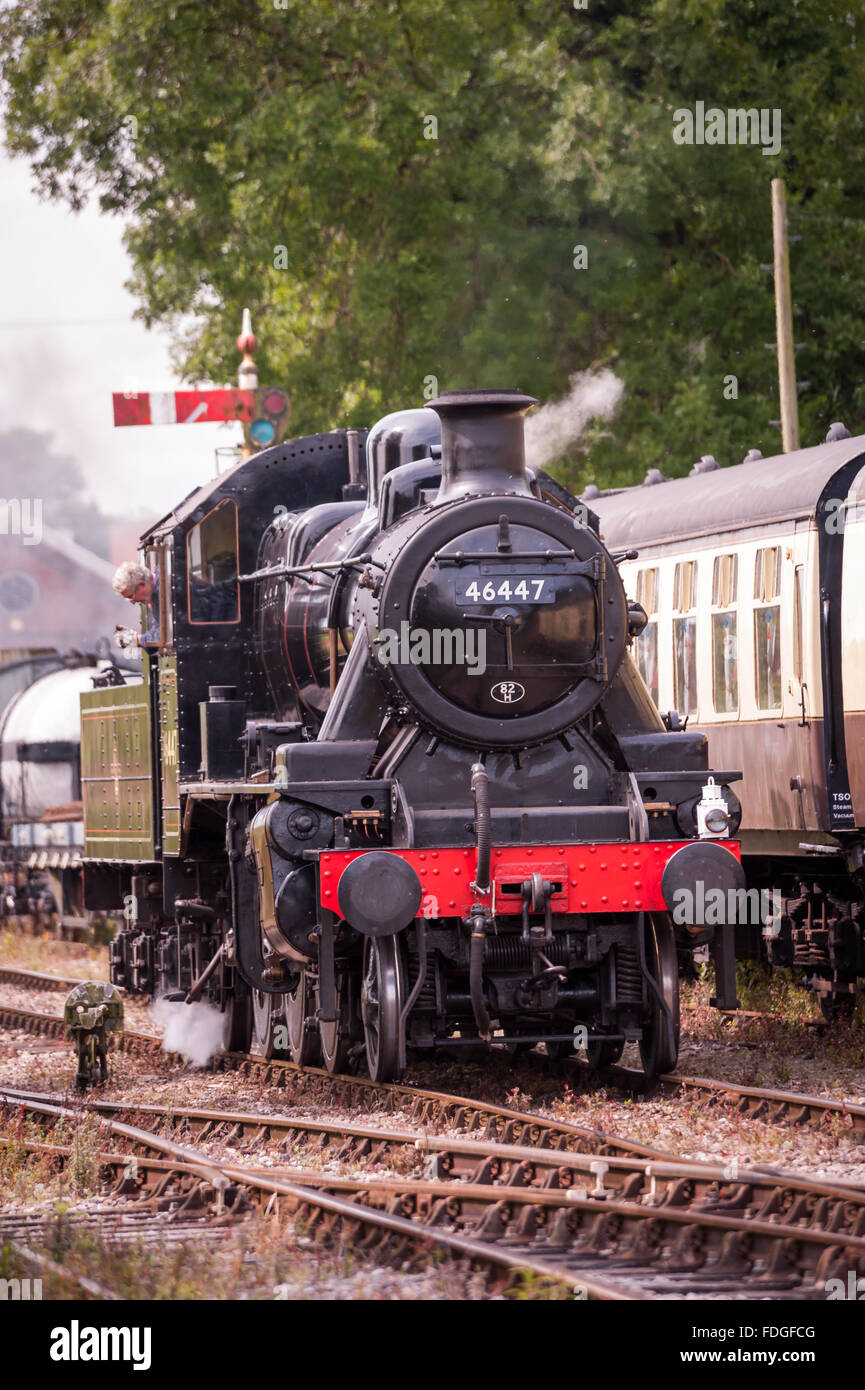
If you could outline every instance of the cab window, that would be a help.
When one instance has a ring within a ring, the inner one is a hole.
[[[154,594],[150,604],[143,607],[143,632],[152,632],[160,648],[171,650],[173,646],[173,616],[171,599],[173,587],[171,546],[164,544],[148,546],[141,561],[153,574],[155,581]]]
[[[203,518],[190,532],[187,539],[188,611],[190,623],[197,625],[239,622],[237,507],[232,500],[226,499]]]

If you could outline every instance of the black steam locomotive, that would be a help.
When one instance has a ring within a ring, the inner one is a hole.
[[[370,432],[341,431],[294,440],[258,454],[186,499],[144,538],[144,554],[158,575],[160,643],[142,687],[97,689],[82,699],[87,897],[91,907],[125,904],[126,925],[113,944],[112,979],[134,990],[210,1001],[223,1012],[225,1047],[248,1048],[253,1024],[263,1049],[340,1071],[364,1056],[374,1079],[396,1077],[410,1054],[494,1044],[514,1050],[543,1042],[550,1053],[581,1046],[596,1067],[619,1057],[627,1040],[638,1041],[647,1073],[674,1067],[678,1048],[677,952],[712,939],[721,1007],[734,1002],[732,928],[672,915],[673,905],[741,889],[734,771],[707,774],[706,736],[665,727],[626,651],[646,615],[626,594],[591,513],[546,474],[525,465],[524,416],[535,401],[517,391],[463,391],[382,419]]]

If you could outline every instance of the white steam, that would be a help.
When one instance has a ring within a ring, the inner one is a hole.
[[[206,1066],[214,1055],[223,1049],[223,1035],[224,1015],[207,1003],[199,1002],[188,1005],[181,1001],[172,1001],[160,996],[153,1004],[151,1014],[155,1022],[164,1028],[162,1051],[178,1053],[198,1068]]]
[[[559,458],[580,439],[588,424],[594,419],[609,419],[620,403],[624,390],[624,382],[607,367],[599,371],[586,370],[574,373],[570,378],[570,390],[565,398],[545,404],[526,420],[526,447],[528,464],[540,467]]]

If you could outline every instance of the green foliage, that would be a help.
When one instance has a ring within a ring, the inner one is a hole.
[[[862,18],[845,0],[591,0],[584,11],[557,0],[224,0],[218,7],[168,0],[22,0],[0,13],[9,146],[30,157],[43,191],[78,205],[94,193],[105,210],[124,215],[143,319],[173,326],[181,370],[190,378],[232,378],[241,306],[249,303],[261,341],[260,375],[292,389],[295,431],[367,423],[384,410],[421,401],[427,376],[440,386],[514,384],[545,399],[563,393],[573,371],[609,363],[626,380],[626,398],[612,427],[594,430],[563,467],[567,478],[611,485],[639,479],[649,465],[680,474],[704,451],[729,464],[753,446],[778,449],[776,359],[763,347],[774,335],[769,184],[779,174],[788,182],[796,339],[806,345],[799,358],[803,442],[816,442],[834,417],[865,428]],[[672,138],[674,110],[701,100],[708,106],[781,109],[782,150],[770,159],[756,146],[677,145]],[[573,269],[573,247],[587,246],[588,269]],[[724,399],[724,377],[737,376],[738,398]],[[434,115],[438,139],[425,139]]]

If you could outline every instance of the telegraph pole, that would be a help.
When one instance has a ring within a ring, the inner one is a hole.
[[[792,320],[791,286],[790,281],[785,182],[781,179],[773,179],[771,184],[777,352],[783,453],[799,449],[798,403]]]

